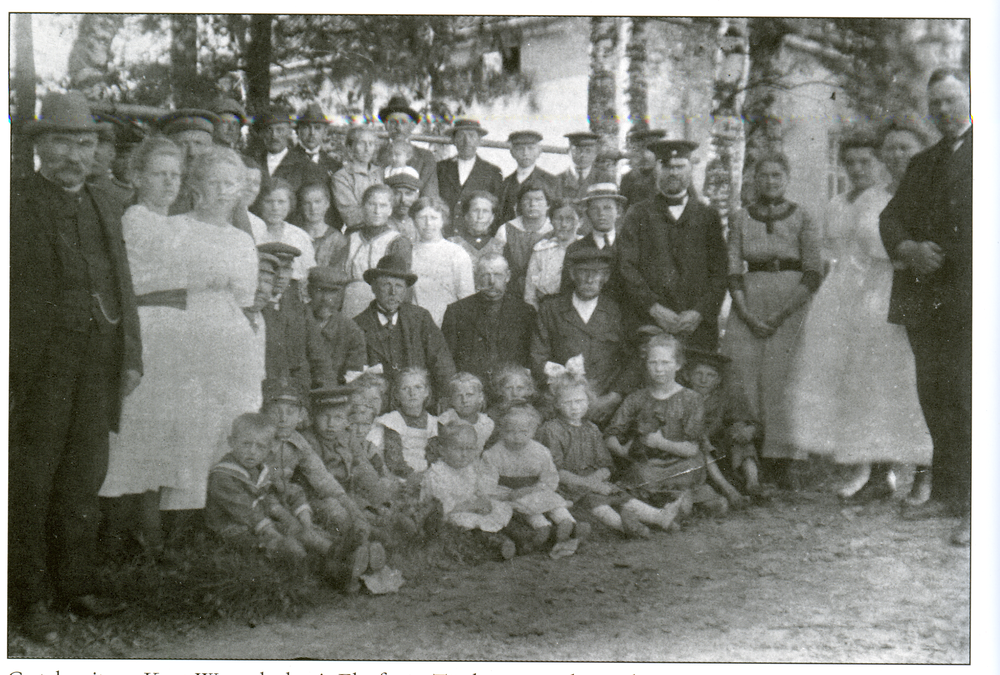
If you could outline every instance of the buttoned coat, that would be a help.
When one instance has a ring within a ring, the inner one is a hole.
[[[265,372],[268,379],[287,377],[297,378],[304,386],[309,386],[311,382],[310,353],[318,352],[319,328],[310,320],[308,307],[302,302],[297,280],[292,280],[282,295],[277,307],[269,302],[261,311],[265,324]]]
[[[391,349],[386,338],[386,332],[379,322],[376,302],[372,301],[371,305],[353,319],[365,334],[368,366],[382,363],[388,377],[393,380],[403,367],[419,367],[427,369],[431,377],[434,390],[440,395],[444,392],[448,381],[456,372],[454,363],[443,335],[426,309],[407,303],[400,305],[397,318],[402,330],[404,353],[404,363],[398,369],[391,367]]]
[[[321,323],[310,314],[309,319],[321,339],[308,343],[308,348],[312,380],[315,387],[344,382],[344,373],[349,370],[360,371],[367,362],[367,350],[364,333],[352,320],[336,312]]]
[[[889,322],[915,327],[936,322],[957,322],[965,326],[972,323],[972,133],[970,129],[959,150],[952,152],[952,141],[944,140],[913,157],[895,195],[880,216],[880,233],[886,250],[892,258],[896,258],[896,248],[904,240],[936,242],[944,251],[944,263],[935,273],[921,276],[908,269],[897,269],[894,273],[889,312]]]
[[[613,391],[621,393],[628,362],[625,331],[619,306],[611,298],[604,295],[599,296],[597,305],[589,321],[584,323],[572,302],[572,292],[544,300],[539,310],[531,342],[532,370],[538,380],[544,382],[544,366],[547,361],[565,364],[567,360],[579,354],[583,354],[586,377],[593,385],[596,394],[600,396]]]
[[[536,318],[536,313],[533,307],[509,293],[502,299],[496,323],[492,327],[487,321],[489,302],[480,292],[451,304],[446,310],[442,324],[442,330],[458,371],[471,373],[477,376],[488,386],[495,372],[504,365],[514,364],[530,368],[530,341]]]
[[[675,312],[694,310],[701,314],[701,323],[686,341],[689,346],[715,350],[718,342],[718,316],[726,292],[727,272],[727,253],[720,216],[715,209],[700,202],[693,191],[689,191],[688,201],[679,219],[675,221],[663,196],[659,194],[628,209],[615,242],[619,250],[618,271],[630,309],[642,321],[654,323],[647,313],[655,302]]]
[[[10,247],[10,370],[11,394],[15,396],[45,371],[53,330],[64,323],[64,305],[60,283],[60,266],[56,231],[53,225],[58,219],[58,210],[63,208],[57,186],[36,174],[13,185],[11,192]],[[142,373],[142,351],[137,307],[123,239],[121,221],[123,206],[112,196],[93,186],[85,186],[84,190],[91,196],[96,208],[117,284],[121,321],[115,329],[116,354],[119,361],[117,369],[121,377],[128,369]],[[116,380],[109,385],[109,427],[117,432],[121,408],[120,381]]]
[[[479,190],[491,193],[499,200],[503,182],[502,172],[499,167],[477,156],[465,184],[460,183],[457,158],[451,158],[437,163],[438,187],[440,196],[448,205],[451,210],[453,219],[456,215],[456,206],[472,192]]]

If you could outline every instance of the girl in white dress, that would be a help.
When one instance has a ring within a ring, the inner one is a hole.
[[[442,235],[443,227],[449,216],[448,206],[438,197],[421,197],[411,206],[410,212],[420,239],[414,244],[412,254],[412,271],[419,276],[414,286],[414,303],[428,310],[436,324],[440,326],[447,306],[475,292],[472,261],[468,254],[460,245],[444,239]]]
[[[397,409],[379,417],[376,421],[383,426],[397,432],[402,439],[403,457],[408,467],[414,472],[424,472],[429,466],[427,454],[428,441],[438,435],[438,418],[427,411],[426,406],[431,390],[428,372],[421,368],[405,368],[400,374],[393,392]]]
[[[470,373],[462,372],[452,377],[449,383],[451,407],[439,416],[439,424],[444,425],[464,423],[472,426],[476,430],[480,454],[484,450],[487,442],[491,437],[494,431],[495,423],[485,412],[486,403],[483,384],[478,377]]]

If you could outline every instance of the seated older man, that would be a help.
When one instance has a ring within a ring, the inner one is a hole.
[[[476,293],[449,305],[444,314],[442,330],[458,370],[475,374],[486,383],[492,381],[493,375],[505,365],[514,364],[530,367],[530,338],[536,318],[534,308],[515,295],[507,292],[510,275],[509,265],[502,255],[495,253],[485,255],[477,261],[474,271]]]

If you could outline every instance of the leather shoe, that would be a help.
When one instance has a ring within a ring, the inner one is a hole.
[[[889,500],[894,496],[895,492],[894,488],[886,481],[878,480],[880,481],[869,481],[859,490],[852,495],[840,500],[847,504],[864,504],[876,501]]]
[[[127,604],[108,598],[90,594],[75,597],[69,600],[68,607],[71,612],[79,616],[101,618],[122,612],[127,608]]]
[[[950,518],[958,515],[952,506],[943,502],[932,499],[920,505],[911,507],[905,505],[901,512],[901,517],[905,520],[918,520],[942,518]]]
[[[961,521],[952,532],[949,540],[950,544],[960,547],[969,547],[971,544],[971,518],[968,514],[962,517]]]
[[[23,635],[33,641],[44,644],[54,644],[58,638],[58,626],[55,619],[46,606],[45,602],[39,601],[31,605],[24,611],[16,622],[19,630]]]

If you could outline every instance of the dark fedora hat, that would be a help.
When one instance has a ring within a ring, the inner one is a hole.
[[[24,127],[25,132],[34,135],[51,132],[75,133],[88,132],[98,133],[99,127],[97,122],[92,115],[90,105],[83,94],[78,91],[71,90],[65,93],[51,92],[45,95],[42,101],[41,111],[37,119],[27,121]]]
[[[464,130],[472,130],[477,132],[482,137],[486,136],[489,132],[484,128],[483,128],[478,120],[463,118],[454,120],[453,126],[448,131],[449,134],[453,139],[456,132]]]
[[[405,260],[399,256],[395,255],[387,255],[380,259],[375,268],[370,268],[363,273],[364,281],[371,285],[379,278],[387,276],[401,279],[405,281],[408,287],[413,285],[417,279],[417,275],[411,272]]]
[[[281,124],[291,124],[293,120],[294,111],[281,103],[272,103],[258,114],[253,117],[253,122],[254,126],[263,126]]]
[[[421,115],[411,107],[405,97],[397,95],[390,98],[386,106],[379,110],[378,115],[378,119],[384,123],[389,115],[396,113],[403,113],[409,116],[415,123],[419,123]]]
[[[321,107],[315,102],[310,102],[301,115],[297,116],[296,124],[332,124],[332,122],[324,113]]]

